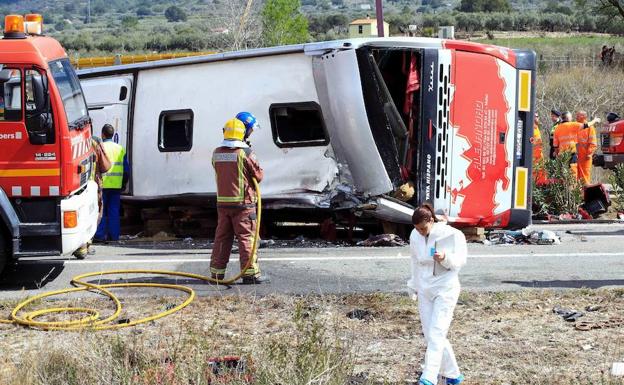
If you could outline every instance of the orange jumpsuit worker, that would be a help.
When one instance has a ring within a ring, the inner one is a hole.
[[[565,152],[569,152],[573,154],[570,160],[570,168],[575,178],[578,178],[577,163],[577,148],[578,132],[583,126],[583,124],[572,121],[572,117],[570,112],[567,112],[562,115],[562,122],[556,126],[553,135],[553,145],[555,156],[558,156]]]
[[[534,127],[533,136],[531,139],[533,146],[533,177],[537,185],[546,183],[546,176],[545,171],[543,168],[543,144],[541,134],[539,127],[539,115],[535,112]]]
[[[561,123],[562,122],[561,117],[561,112],[555,109],[552,109],[551,112],[550,116],[552,123],[552,125],[549,134],[549,158],[551,159],[555,159],[554,149],[553,142],[554,131],[557,125]]]
[[[591,172],[593,159],[593,155],[597,148],[597,140],[595,128],[592,123],[597,122],[601,122],[599,118],[595,119],[591,122],[587,123],[587,113],[584,111],[577,111],[576,118],[577,122],[582,123],[583,127],[578,132],[577,146],[578,166],[578,180],[584,185],[590,184],[591,180]]]
[[[220,146],[213,151],[212,162],[216,173],[217,191],[217,201],[218,221],[210,264],[211,276],[215,279],[223,280],[229,260],[234,236],[238,238],[240,265],[242,270],[252,257],[252,243],[257,224],[256,217],[256,206],[257,198],[252,179],[255,178],[259,183],[263,177],[263,171],[259,164],[255,155],[246,140],[254,129],[258,127],[255,117],[248,113],[239,113],[236,118],[228,120],[223,127],[224,139]],[[261,275],[256,261],[243,272],[242,284],[258,284],[267,281]]]

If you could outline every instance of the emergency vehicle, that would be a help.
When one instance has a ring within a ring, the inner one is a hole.
[[[600,142],[602,154],[600,155],[595,155],[595,164],[604,168],[611,169],[615,169],[615,166],[624,162],[624,120],[617,120],[603,127],[600,133]]]
[[[70,255],[91,239],[96,230],[98,213],[97,200],[97,185],[91,180],[92,156],[90,119],[79,81],[64,50],[56,40],[42,35],[43,20],[40,15],[31,14],[24,17],[20,15],[8,15],[5,19],[4,37],[0,41],[0,180],[0,271],[8,260],[25,256]]]
[[[95,129],[108,122],[118,129],[118,142],[126,147],[133,172],[126,202],[193,200],[202,205],[215,204],[216,185],[210,159],[213,150],[221,144],[223,124],[241,110],[253,113],[263,127],[251,136],[252,145],[265,172],[262,188],[265,210],[349,211],[356,214],[409,225],[414,206],[428,200],[455,225],[518,228],[530,224],[532,132],[535,84],[535,52],[460,41],[422,38],[391,37],[343,40],[247,50],[196,57],[78,70]]]

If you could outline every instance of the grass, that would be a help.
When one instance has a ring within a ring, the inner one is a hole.
[[[43,332],[11,326],[0,326],[0,348],[5,353],[0,360],[0,383],[8,385],[87,385],[122,384],[126,385],[289,384],[299,385],[388,384],[404,384],[417,378],[425,347],[421,334],[417,305],[403,295],[374,293],[361,295],[294,297],[275,295],[260,298],[232,296],[200,298],[184,311],[157,322],[119,331],[71,333]],[[609,376],[611,364],[624,359],[624,328],[598,329],[586,332],[578,331],[550,310],[555,306],[582,310],[589,305],[602,305],[599,311],[585,314],[585,320],[600,319],[621,315],[624,310],[624,289],[583,290],[560,291],[549,290],[487,293],[462,292],[449,335],[462,369],[467,377],[466,385],[515,384],[558,385],[623,384],[622,380]],[[128,316],[133,318],[162,307],[162,298],[124,300]],[[226,370],[214,375],[209,359],[228,355],[241,356],[247,368]],[[368,310],[372,316],[361,320],[348,318],[345,314],[355,309]]]

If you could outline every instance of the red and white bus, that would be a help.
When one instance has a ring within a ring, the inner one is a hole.
[[[267,175],[262,184],[265,209],[279,212],[308,210],[331,213],[349,213],[409,224],[413,207],[429,200],[436,210],[457,225],[518,228],[530,224],[531,137],[534,106],[535,52],[451,40],[392,37],[321,42],[82,70],[79,74],[96,130],[106,122],[115,125],[133,164],[133,176],[125,202],[188,199],[195,198],[203,205],[214,204],[215,182],[209,159],[213,149],[221,144],[221,125],[239,111],[253,112],[265,128],[253,134],[253,147]]]

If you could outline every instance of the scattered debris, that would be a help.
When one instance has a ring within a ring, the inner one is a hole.
[[[270,247],[274,246],[276,244],[275,240],[271,239],[267,240],[260,239],[260,241],[259,248],[263,248]]]
[[[525,229],[513,231],[511,230],[490,231],[486,244],[531,244],[542,245],[561,244],[560,239],[558,235],[552,231],[548,230],[535,231],[531,231],[526,228]]]
[[[370,311],[362,309],[354,309],[346,314],[347,317],[351,319],[365,320],[366,321],[370,320],[374,317]]]
[[[576,321],[576,320],[584,315],[585,314],[577,310],[561,308],[556,306],[552,309],[553,313],[560,315],[565,321],[572,322]]]
[[[611,204],[610,196],[604,184],[595,184],[584,187],[583,192],[584,202],[581,207],[586,210],[593,218],[597,218],[600,214],[606,213],[608,208]]]
[[[460,229],[465,236],[466,237],[466,241],[471,242],[482,242],[486,239],[485,236],[485,229],[482,227],[468,227],[464,228],[460,228]]]
[[[602,306],[600,305],[589,305],[585,307],[585,310],[588,312],[594,312],[602,309]]]
[[[612,366],[611,373],[612,376],[624,376],[624,362],[614,362]]]
[[[358,246],[372,247],[385,246],[405,246],[407,243],[401,239],[398,235],[394,234],[382,234],[378,235],[374,235],[363,241],[357,243]]]
[[[238,356],[226,356],[222,357],[212,357],[208,358],[208,365],[214,378],[210,380],[216,380],[220,383],[228,383],[236,379],[240,380],[241,379],[246,383],[250,383],[253,381],[252,372],[250,367],[245,360]]]
[[[612,317],[605,321],[580,321],[575,324],[575,329],[583,331],[588,331],[593,329],[612,328],[617,327],[624,326],[624,318]]]

